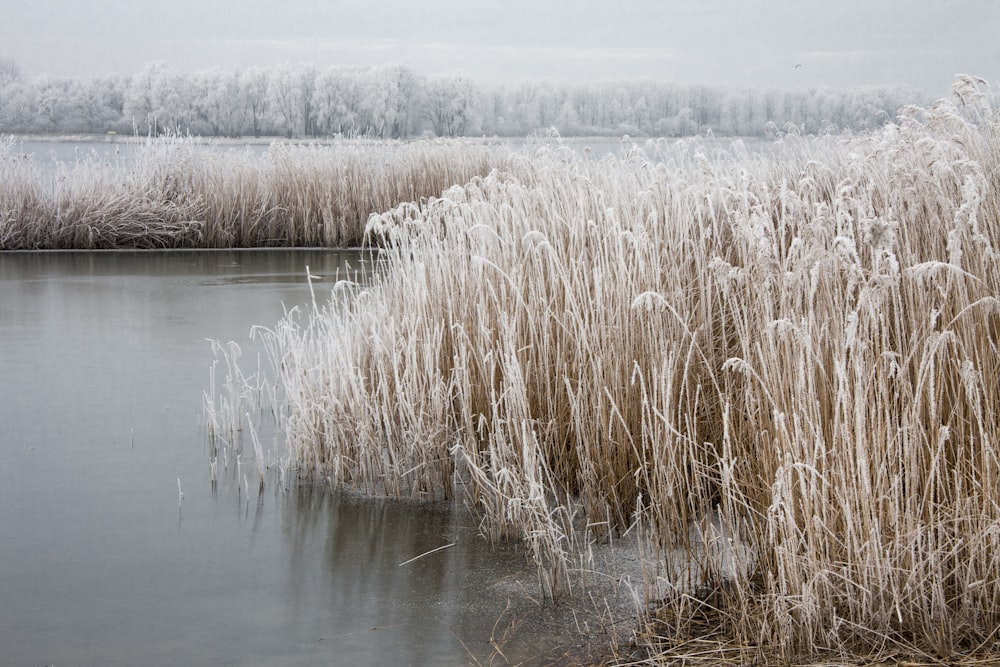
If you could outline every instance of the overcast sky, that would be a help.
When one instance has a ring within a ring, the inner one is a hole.
[[[1000,0],[827,0],[820,2],[781,0],[461,0],[0,0],[0,56],[18,60],[25,75],[81,76],[134,73],[156,59],[184,72],[219,66],[226,69],[283,62],[311,62],[318,65],[402,63],[427,76],[461,71],[482,84],[537,80],[569,81],[642,79],[735,86],[812,87],[904,83],[934,95],[945,95],[956,73],[980,75],[1000,90]]]

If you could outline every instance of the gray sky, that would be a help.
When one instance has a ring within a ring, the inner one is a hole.
[[[157,59],[180,71],[292,62],[353,65],[399,62],[429,76],[462,71],[480,83],[538,80],[570,81],[642,79],[735,86],[809,87],[904,83],[934,95],[945,95],[956,73],[979,75],[1000,91],[1000,0],[828,0],[821,2],[782,0],[576,0],[157,0],[0,0],[0,57],[15,57],[26,75],[84,76],[135,72]]]

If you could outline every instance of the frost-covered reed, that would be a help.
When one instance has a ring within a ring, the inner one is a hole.
[[[164,138],[127,146],[130,156],[113,159],[92,155],[50,167],[18,153],[14,139],[0,140],[0,250],[72,249],[348,246],[361,244],[368,216],[401,203],[438,195],[448,187],[486,173],[503,163],[505,152],[498,146],[472,140],[404,142],[347,139],[321,145],[274,144],[263,154],[207,146],[192,138]]]
[[[525,539],[550,594],[566,589],[573,549],[592,533],[615,533],[637,524],[659,556],[646,581],[649,643],[737,660],[788,661],[829,651],[843,656],[921,653],[933,658],[1000,655],[1000,292],[1000,120],[971,79],[956,86],[956,101],[902,112],[898,123],[870,136],[786,137],[772,156],[712,156],[698,140],[663,147],[657,163],[644,157],[590,161],[559,149],[545,149],[423,202],[404,204],[371,219],[368,232],[385,241],[384,270],[369,290],[338,297],[323,311],[281,321],[266,337],[279,377],[279,407],[292,458],[300,472],[373,493],[433,498],[463,495],[479,507],[487,534]]]

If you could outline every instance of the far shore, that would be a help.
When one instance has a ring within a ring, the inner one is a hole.
[[[112,132],[102,133],[0,133],[0,138],[13,137],[19,141],[63,143],[109,143],[127,144],[144,142],[150,139],[168,138],[168,135],[154,136]],[[637,135],[605,135],[555,136],[540,135],[518,136],[483,136],[474,137],[457,137],[453,139],[471,142],[486,141],[520,144],[530,140],[545,142],[557,141],[561,143],[577,145],[584,144],[615,144],[635,140],[641,142],[657,138]],[[316,137],[287,137],[279,135],[229,137],[206,135],[178,135],[183,138],[199,142],[226,145],[269,145],[275,143],[304,144],[330,144],[353,139],[369,139],[365,137],[334,136]],[[375,141],[399,141],[405,143],[436,138],[415,136],[400,140],[371,138]],[[714,135],[715,139],[728,141],[738,139],[760,141],[758,137],[743,137],[723,135]],[[689,137],[666,137],[671,140],[677,140]]]

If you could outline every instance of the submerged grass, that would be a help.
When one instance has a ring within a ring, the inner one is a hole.
[[[361,244],[368,215],[405,202],[438,195],[454,183],[463,183],[504,163],[506,153],[498,146],[480,142],[438,140],[407,143],[356,139],[321,145],[274,144],[262,155],[207,146],[191,138],[151,139],[134,147],[134,155],[110,160],[91,155],[50,168],[16,152],[15,140],[0,140],[0,250],[166,248],[277,247],[310,246],[339,247]]]
[[[264,335],[279,379],[275,400],[293,461],[300,473],[374,493],[423,498],[462,496],[479,508],[487,535],[521,537],[528,545],[549,596],[570,590],[573,555],[591,539],[636,530],[654,554],[644,580],[641,651],[621,660],[642,665],[671,659],[781,662],[909,655],[928,660],[979,660],[1000,657],[1000,451],[997,414],[1000,399],[1000,120],[975,80],[958,82],[955,101],[902,112],[899,123],[869,136],[786,137],[773,156],[710,156],[698,140],[663,147],[659,156],[589,161],[552,147],[419,203],[402,204],[370,220],[367,232],[383,243],[384,272],[362,293],[336,289],[332,303],[302,318],[289,317]]]

